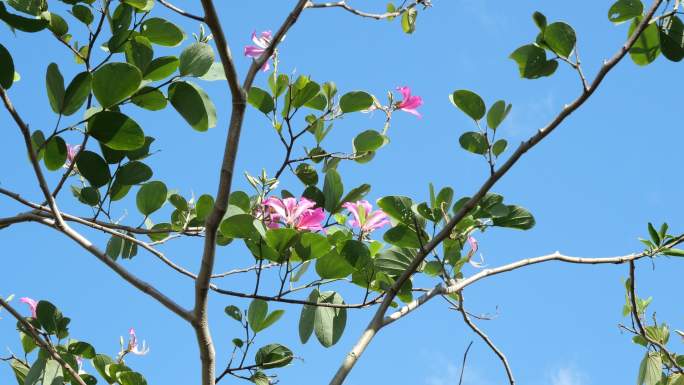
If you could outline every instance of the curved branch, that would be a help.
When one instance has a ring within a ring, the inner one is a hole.
[[[393,12],[379,13],[372,13],[361,11],[350,6],[344,1],[316,3],[309,2],[306,7],[314,9],[319,8],[340,8],[348,12],[361,17],[375,19],[375,20],[388,19],[400,16],[410,9],[420,4],[427,8],[431,5],[430,0],[415,0],[410,4],[399,9]]]
[[[459,296],[459,308],[458,310],[461,314],[465,323],[484,341],[497,356],[502,363],[505,369],[510,385],[515,385],[515,380],[511,368],[505,355],[500,349],[498,349],[489,336],[485,333],[471,320],[464,307],[463,302],[463,293],[461,292]]]
[[[480,188],[462,207],[437,235],[419,252],[404,272],[394,283],[388,291],[385,298],[352,350],[346,356],[340,367],[331,381],[329,385],[341,385],[370,342],[381,328],[386,325],[384,321],[384,315],[402,286],[417,270],[428,254],[450,235],[455,226],[473,209],[485,195],[517,162],[520,158],[552,132],[571,114],[586,102],[597,89],[605,77],[622,59],[636,42],[648,25],[650,19],[664,0],[655,0],[643,18],[627,41],[610,60],[605,61],[588,89],[584,91],[571,103],[565,106],[553,120],[526,141],[520,144],[518,148],[504,164],[486,180]]]

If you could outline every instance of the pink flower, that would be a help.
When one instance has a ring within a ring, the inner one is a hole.
[[[252,34],[252,40],[255,45],[249,45],[244,47],[244,55],[256,59],[261,57],[271,43],[272,38],[272,34],[270,30],[261,32],[260,36],[257,35],[255,30]],[[270,68],[269,62],[270,61],[266,60],[262,67],[262,71],[268,71]]]
[[[381,210],[372,211],[372,206],[367,200],[360,200],[355,203],[349,202],[344,203],[342,206],[348,210],[355,217],[348,223],[353,227],[358,227],[364,235],[365,234],[369,233],[389,223],[388,216]]]
[[[397,90],[403,95],[403,100],[396,104],[396,108],[408,113],[412,114],[421,119],[421,114],[417,110],[423,103],[421,96],[412,96],[410,87],[404,86],[401,87],[397,87]]]
[[[473,255],[477,252],[478,248],[478,242],[473,236],[468,236],[467,241],[471,248],[467,255],[468,263],[472,265],[473,267],[477,268],[481,268],[485,266],[484,258],[481,253],[479,262],[472,260]]]
[[[145,355],[150,351],[144,340],[139,348],[138,344],[137,337],[133,328],[129,329],[129,338],[128,347],[127,351],[133,354],[138,355]]]
[[[81,149],[81,145],[78,145],[72,146],[69,144],[67,144],[67,160],[65,166],[69,167],[74,160]]]
[[[288,198],[282,199],[275,197],[270,197],[262,203],[271,211],[269,217],[269,228],[278,227],[278,223],[282,223],[286,226],[293,227],[298,230],[303,230],[318,231],[323,230],[321,223],[325,218],[325,214],[321,208],[314,208],[315,202],[309,200],[303,197],[298,201],[294,198]]]
[[[31,316],[36,319],[36,311],[38,302],[31,298],[27,297],[22,297],[21,299],[20,297],[20,302],[25,303],[30,309],[32,314]]]

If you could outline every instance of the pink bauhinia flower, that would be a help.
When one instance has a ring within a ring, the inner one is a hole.
[[[412,96],[410,87],[405,86],[397,87],[397,90],[403,95],[403,100],[396,104],[396,108],[421,118],[421,114],[417,110],[423,103],[421,96]]]
[[[276,227],[280,224],[300,230],[321,231],[323,228],[321,223],[325,218],[325,214],[321,208],[314,208],[315,202],[303,197],[298,201],[294,198],[288,198],[282,199],[275,197],[270,197],[263,202],[265,208],[270,209],[267,220],[270,221],[269,227]]]
[[[31,316],[36,319],[36,311],[38,302],[31,298],[27,297],[22,297],[21,299],[20,297],[20,302],[24,303],[30,308],[31,312]]]
[[[473,236],[468,236],[467,241],[470,246],[470,249],[467,255],[467,260],[473,267],[477,268],[481,268],[486,265],[482,254],[480,256],[480,261],[478,262],[473,260],[472,258],[477,251],[479,246],[478,247],[478,242]]]
[[[270,30],[261,32],[261,33],[258,37],[255,30],[252,34],[252,40],[255,45],[248,45],[244,47],[244,55],[256,59],[260,58],[272,42],[272,34]],[[262,67],[262,71],[267,71],[270,69],[269,58],[265,62]]]
[[[65,166],[69,167],[74,160],[81,149],[81,145],[75,145],[73,146],[69,144],[67,144],[67,160]]]
[[[129,328],[129,339],[127,351],[133,354],[138,355],[145,355],[149,352],[149,348],[144,340],[139,348],[137,338],[134,328]]]
[[[386,225],[389,223],[388,216],[381,210],[372,211],[372,205],[366,200],[360,200],[355,203],[349,202],[344,203],[342,206],[348,210],[354,217],[348,222],[352,227],[356,227],[360,229],[362,234],[366,234]]]

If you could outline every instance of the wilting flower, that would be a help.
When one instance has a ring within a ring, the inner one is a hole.
[[[361,231],[361,233],[366,234],[371,232],[389,223],[388,216],[381,210],[373,211],[370,203],[365,200],[360,200],[355,203],[349,202],[344,203],[342,206],[348,210],[354,217],[348,223],[353,227],[358,227]]]
[[[420,118],[421,114],[417,110],[423,103],[421,96],[412,96],[410,87],[405,86],[397,87],[397,90],[403,95],[403,100],[396,104],[396,108],[406,112],[414,115]]]
[[[72,146],[69,144],[67,144],[67,156],[66,167],[69,167],[74,160],[81,149],[81,145],[76,145]]]
[[[480,258],[480,262],[474,261],[472,258],[477,251],[478,249],[478,242],[474,237],[470,236],[468,236],[467,241],[470,247],[470,249],[467,255],[467,259],[470,264],[474,267],[476,268],[480,268],[484,266],[484,259],[481,253]]]
[[[294,198],[288,198],[282,199],[275,197],[268,197],[263,203],[269,211],[267,220],[270,221],[270,227],[275,227],[281,223],[286,226],[293,227],[298,230],[305,230],[316,231],[323,230],[321,223],[325,219],[325,215],[321,207],[314,209],[315,202],[303,197],[298,201]]]
[[[244,47],[244,55],[256,59],[262,56],[272,41],[272,34],[270,30],[268,31],[263,31],[258,37],[255,30],[252,34],[252,40],[255,45],[249,45]],[[262,71],[268,71],[270,68],[269,60],[266,60],[262,67]]]
[[[144,340],[139,348],[138,344],[137,337],[133,328],[129,329],[129,339],[128,343],[127,352],[137,355],[145,355],[149,352],[149,348]]]
[[[31,316],[36,319],[36,311],[38,302],[31,298],[27,297],[22,297],[21,299],[20,297],[20,302],[24,303],[30,308],[31,312]]]

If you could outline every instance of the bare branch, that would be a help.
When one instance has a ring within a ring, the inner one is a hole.
[[[504,366],[510,385],[515,385],[515,382],[511,368],[506,357],[500,349],[498,349],[489,336],[480,329],[470,318],[464,307],[463,302],[463,293],[462,290],[459,294],[459,311],[461,314],[465,323],[484,341],[497,356]]]
[[[51,344],[46,342],[29,322],[0,296],[0,307],[4,308],[21,324],[23,328],[31,337],[38,346],[49,354],[52,359],[58,362],[61,367],[65,370],[78,385],[86,385],[83,379],[78,375],[78,371],[71,367],[67,362],[63,360],[59,353],[57,353]]]
[[[366,18],[376,19],[374,20],[388,19],[400,16],[410,9],[420,4],[427,8],[432,4],[429,0],[415,0],[410,4],[392,12],[380,13],[371,13],[362,11],[349,6],[346,1],[331,2],[325,2],[317,3],[309,2],[306,7],[314,9],[319,8],[340,8],[355,15]]]
[[[203,22],[205,21],[203,17],[192,14],[181,9],[172,4],[165,0],[158,0],[162,5],[171,10],[185,17],[196,20],[196,21]]]

